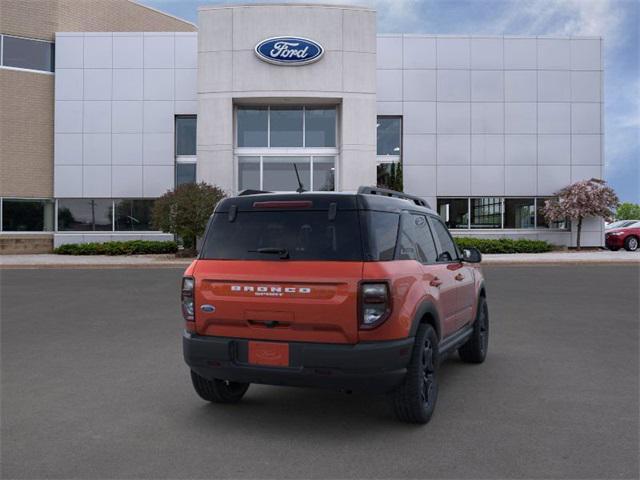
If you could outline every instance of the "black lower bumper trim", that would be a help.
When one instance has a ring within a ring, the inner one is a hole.
[[[184,359],[191,369],[205,378],[274,385],[307,386],[370,392],[386,392],[398,386],[403,380],[410,357],[414,338],[390,341],[362,343],[353,345],[289,342],[289,351],[290,363],[289,367],[273,367],[252,365],[248,363],[248,339],[206,336],[185,332],[183,336]]]

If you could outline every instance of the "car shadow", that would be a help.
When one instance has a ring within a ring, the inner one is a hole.
[[[242,401],[234,405],[224,405],[208,403],[201,403],[190,412],[187,419],[202,428],[208,426],[214,431],[251,425],[252,433],[258,435],[270,435],[277,431],[279,435],[296,435],[312,429],[316,436],[331,438],[338,431],[342,431],[342,435],[355,438],[370,434],[378,431],[382,434],[389,433],[389,428],[399,431],[406,431],[419,426],[406,424],[396,420],[386,395],[373,395],[362,393],[348,393],[330,390],[308,388],[252,385]],[[447,408],[442,401],[446,394],[448,384],[447,377],[458,376],[467,366],[456,357],[443,361],[440,368],[440,384],[439,401],[435,418]]]

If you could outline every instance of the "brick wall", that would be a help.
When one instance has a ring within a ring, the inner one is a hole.
[[[31,197],[53,197],[53,133],[54,77],[50,75],[0,69],[0,181],[0,196]],[[0,0],[0,33],[53,41],[55,32],[70,31],[196,31],[194,25],[126,0]]]

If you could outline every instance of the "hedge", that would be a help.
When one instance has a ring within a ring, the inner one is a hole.
[[[175,253],[178,248],[176,242],[172,241],[161,241],[133,240],[131,241],[113,241],[101,243],[93,242],[95,243],[68,244],[62,245],[54,249],[54,253],[58,254],[73,255],[123,255],[146,254],[164,254]]]
[[[454,240],[460,248],[474,247],[479,249],[481,253],[486,254],[509,253],[539,253],[551,251],[553,248],[552,244],[541,240],[517,239],[502,238],[496,239],[490,239],[466,237],[455,237]]]

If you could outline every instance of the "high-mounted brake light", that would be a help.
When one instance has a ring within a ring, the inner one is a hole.
[[[195,309],[194,304],[194,291],[195,279],[192,277],[183,277],[182,282],[181,297],[181,301],[182,313],[185,321],[189,322],[193,322],[195,320],[194,313]]]
[[[388,284],[384,282],[377,283],[363,283],[360,287],[360,329],[372,329],[377,327],[389,318],[391,311],[391,298]]]
[[[253,205],[254,208],[309,208],[313,206],[313,202],[306,200],[294,200],[292,201],[266,201],[254,202]]]

